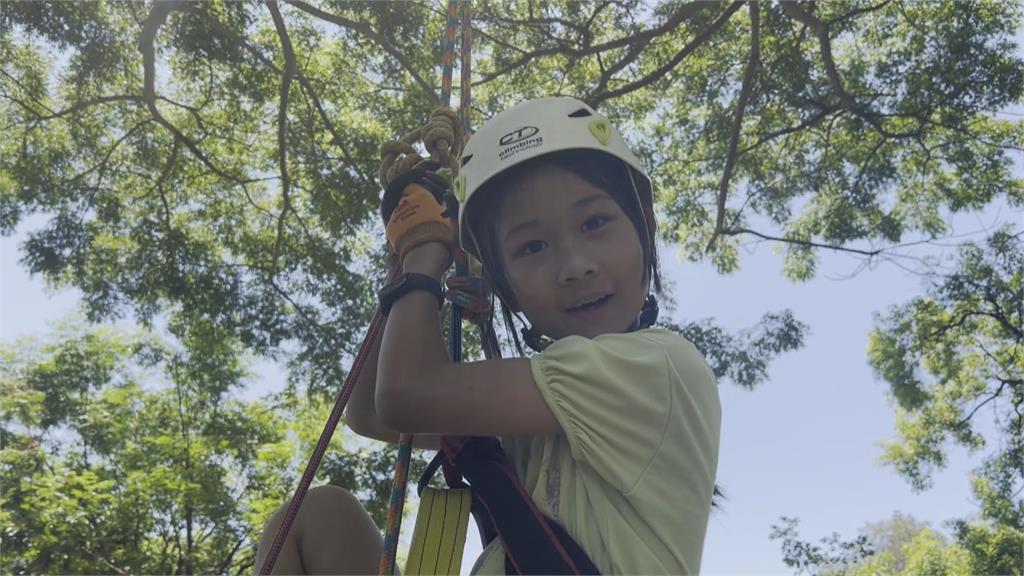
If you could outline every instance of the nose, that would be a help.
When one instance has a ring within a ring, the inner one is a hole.
[[[585,278],[596,276],[599,270],[596,259],[582,250],[569,250],[563,258],[558,277],[559,283],[563,285],[572,282]]]

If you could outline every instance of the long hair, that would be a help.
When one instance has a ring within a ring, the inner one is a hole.
[[[631,167],[611,155],[589,150],[567,150],[536,158],[513,167],[497,176],[474,194],[480,197],[472,206],[469,226],[479,248],[484,273],[499,298],[505,328],[520,357],[526,356],[520,338],[514,327],[514,317],[512,306],[518,307],[499,251],[496,227],[492,225],[497,219],[498,210],[505,198],[527,172],[543,165],[554,165],[565,169],[609,194],[628,217],[636,230],[642,244],[646,276],[652,283],[656,294],[662,294],[662,286],[656,240],[656,222],[654,216],[651,190],[636,188],[647,185],[647,179],[635,173]],[[715,483],[711,507],[721,509],[721,502],[726,496]],[[495,345],[496,341],[492,316],[486,329]],[[642,200],[638,203],[637,197],[648,200],[649,206]]]

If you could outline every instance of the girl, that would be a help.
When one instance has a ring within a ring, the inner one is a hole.
[[[439,435],[500,436],[511,467],[540,510],[563,527],[603,574],[697,574],[714,490],[719,441],[720,407],[715,378],[694,345],[674,332],[646,327],[653,322],[650,289],[661,290],[650,179],[616,130],[590,107],[572,98],[546,98],[525,102],[491,119],[474,136],[463,153],[461,174],[454,188],[460,202],[459,225],[461,247],[480,260],[510,327],[515,317],[530,327],[523,332],[528,344],[542,350],[530,357],[452,364],[442,341],[438,314],[439,280],[451,261],[449,248],[437,241],[402,249],[401,279],[382,295],[382,309],[391,308],[381,342],[371,352],[379,357],[355,388],[346,421],[357,434],[396,442],[400,431],[416,434],[416,446],[437,450]],[[373,573],[383,545],[379,530],[351,494],[331,486],[310,491],[274,573]],[[505,574],[505,555],[499,538],[489,544],[473,568],[475,574]],[[267,526],[258,554],[258,566],[284,513],[282,507]]]

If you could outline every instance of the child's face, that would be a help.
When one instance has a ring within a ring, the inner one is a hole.
[[[589,338],[605,333],[624,332],[638,315],[647,293],[643,252],[639,236],[630,219],[606,192],[563,168],[553,165],[542,165],[527,173],[505,196],[498,213],[496,238],[507,276],[520,308],[536,329],[554,339],[577,334]],[[573,309],[578,305],[601,297],[606,298],[595,306]]]

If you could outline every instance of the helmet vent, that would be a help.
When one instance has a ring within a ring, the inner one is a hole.
[[[470,161],[473,156],[472,153],[471,155],[465,156],[461,159],[461,166],[463,166],[463,167]]]
[[[592,116],[592,112],[586,108],[581,108],[573,112],[567,116],[575,118],[584,117]]]

